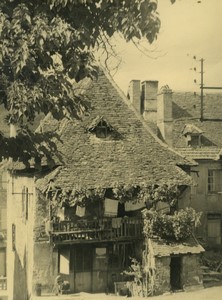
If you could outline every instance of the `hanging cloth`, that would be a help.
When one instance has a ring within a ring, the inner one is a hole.
[[[112,218],[112,228],[120,228],[122,223],[122,218]]]
[[[84,217],[85,215],[85,207],[80,207],[82,206],[77,205],[76,210],[76,215],[80,217]]]
[[[111,199],[105,198],[104,203],[104,216],[115,217],[117,216],[118,206],[118,202],[117,200],[113,200]]]
[[[63,208],[59,208],[57,212],[57,216],[59,217],[60,221],[64,221],[65,219],[65,207],[61,207]]]

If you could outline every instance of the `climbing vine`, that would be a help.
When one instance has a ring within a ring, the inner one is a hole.
[[[56,209],[57,208],[65,206],[70,207],[72,207],[78,204],[78,205],[85,206],[86,201],[93,201],[98,200],[104,198],[105,190],[106,189],[101,188],[98,188],[94,189],[82,189],[64,190],[54,189],[50,192],[51,202],[52,208]]]
[[[58,206],[60,207],[66,205],[71,207],[77,204],[85,205],[85,201],[96,199],[104,199],[105,195],[108,190],[111,190],[112,196],[113,198],[118,200],[123,203],[128,201],[141,202],[146,203],[150,207],[155,207],[158,201],[167,203],[172,207],[176,205],[180,192],[179,188],[174,185],[165,185],[157,186],[159,185],[143,186],[140,187],[136,185],[120,185],[116,184],[112,189],[107,189],[99,187],[92,189],[87,189],[85,188],[69,190],[58,188],[52,186],[48,188],[47,193],[50,193],[50,197],[54,206]]]
[[[175,212],[173,215],[168,215],[159,213],[153,210],[143,210],[144,218],[144,226],[143,230],[145,236],[150,238],[153,237],[157,237],[174,240],[179,241],[184,240],[191,236],[193,231],[194,227],[197,227],[200,223],[201,212],[196,212],[193,208],[189,207]]]

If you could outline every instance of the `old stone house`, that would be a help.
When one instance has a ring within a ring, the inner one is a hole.
[[[91,105],[90,113],[83,116],[81,120],[64,119],[60,121],[53,120],[50,114],[42,121],[38,130],[42,132],[53,131],[56,135],[50,142],[54,147],[53,161],[49,167],[43,159],[41,170],[31,166],[28,170],[19,166],[9,170],[8,185],[8,216],[7,220],[8,236],[7,258],[9,299],[27,299],[32,297],[40,286],[43,293],[55,293],[55,279],[60,273],[63,280],[69,282],[69,292],[102,292],[114,290],[114,282],[123,281],[121,273],[130,265],[129,256],[142,260],[144,245],[141,210],[147,205],[131,192],[150,185],[172,184],[182,188],[179,201],[185,201],[189,194],[187,190],[192,183],[191,177],[186,173],[195,163],[185,158],[161,142],[109,76],[101,72],[97,81],[85,80],[78,86],[81,94]],[[170,252],[170,257],[175,255]]]
[[[206,94],[204,97],[203,114],[204,118],[200,122],[200,97],[190,92],[173,92],[167,85],[158,91],[158,81],[145,81],[141,84],[139,80],[135,80],[130,83],[128,96],[136,109],[144,118],[156,135],[186,158],[195,160],[199,165],[191,167],[191,175],[196,183],[191,187],[190,194],[186,202],[179,202],[180,207],[192,206],[195,210],[203,212],[201,221],[201,225],[195,235],[201,240],[203,244],[209,247],[220,247],[222,242],[221,220],[222,216],[222,161],[221,157],[222,137],[222,108],[221,104],[222,94]],[[152,94],[148,92],[152,88]]]
[[[200,253],[204,252],[203,247],[192,237],[187,240],[182,242],[171,241],[162,239],[148,239],[146,242],[147,249],[146,266],[146,270],[148,273],[148,286],[152,287],[154,294],[162,294],[164,292],[195,289],[201,288],[203,279],[202,272],[200,265]],[[152,277],[149,273],[153,271]]]

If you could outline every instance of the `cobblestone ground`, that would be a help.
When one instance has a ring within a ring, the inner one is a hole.
[[[222,286],[217,286],[219,287],[214,287],[203,289],[196,291],[182,292],[174,293],[170,293],[159,296],[151,297],[148,298],[151,300],[221,300],[222,298]],[[77,294],[69,295],[51,296],[43,295],[40,297],[35,297],[34,300],[89,300],[123,300],[124,297],[114,295],[96,294],[81,293]],[[140,300],[144,298],[141,298],[135,297],[131,297],[128,299],[135,300]]]

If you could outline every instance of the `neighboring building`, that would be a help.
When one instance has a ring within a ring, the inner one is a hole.
[[[7,207],[7,199],[8,179],[5,161],[1,161],[0,166],[0,299],[4,300],[7,299],[9,290],[8,287],[8,282],[7,277],[10,270],[8,266],[9,261],[7,259],[7,237],[9,231],[9,237],[11,234],[11,227],[7,229],[7,216],[8,212]],[[4,106],[0,104],[0,133],[1,133],[8,137],[10,134],[10,128],[7,124],[5,119],[8,113]],[[40,115],[31,127],[34,130],[39,123],[39,119],[43,117]],[[1,155],[3,152],[4,145],[2,142],[0,146],[1,148]]]
[[[192,206],[195,210],[203,212],[201,221],[202,225],[197,232],[197,236],[205,245],[217,247],[222,245],[222,177],[222,160],[221,156],[222,140],[222,94],[205,94],[204,99],[203,113],[204,117],[202,123],[200,120],[200,97],[191,93],[173,93],[167,85],[158,91],[158,81],[144,81],[141,85],[139,80],[131,81],[128,95],[131,101],[153,130],[155,134],[186,158],[195,160],[199,165],[191,167],[191,175],[197,184],[191,187],[191,195],[187,202],[180,202],[180,207]],[[150,86],[153,90],[150,94]]]
[[[6,191],[7,186],[6,181],[6,175],[3,171],[1,174],[0,172],[0,299],[4,299],[3,296],[7,296],[7,275],[6,260],[6,256],[7,236],[7,202],[6,204],[7,196],[7,189]]]
[[[0,170],[0,299],[7,299],[7,293],[8,295],[7,286],[7,262],[6,258],[7,248],[7,173],[2,170]],[[0,131],[5,134],[8,132],[8,127],[5,123],[4,121],[6,114],[5,110],[0,105]],[[0,168],[2,165],[2,163],[0,163]]]
[[[192,181],[184,170],[189,171],[190,167],[197,164],[184,158],[160,141],[109,77],[101,73],[97,81],[84,80],[80,87],[81,93],[91,105],[91,111],[80,120],[71,120],[65,119],[59,122],[48,116],[42,121],[39,129],[41,132],[52,131],[58,136],[49,141],[55,148],[54,167],[43,166],[41,171],[34,168],[9,171],[8,196],[8,229],[10,233],[8,237],[8,287],[10,291],[9,299],[27,299],[32,297],[40,286],[43,292],[55,293],[54,285],[57,274],[70,283],[70,292],[98,292],[113,291],[114,283],[122,280],[122,272],[130,266],[129,256],[141,259],[144,245],[142,226],[141,210],[146,204],[135,197],[135,193],[129,194],[133,190],[152,185],[173,184],[181,188],[181,201],[185,201]],[[182,256],[189,252],[183,249]],[[167,289],[172,288],[169,283]]]

